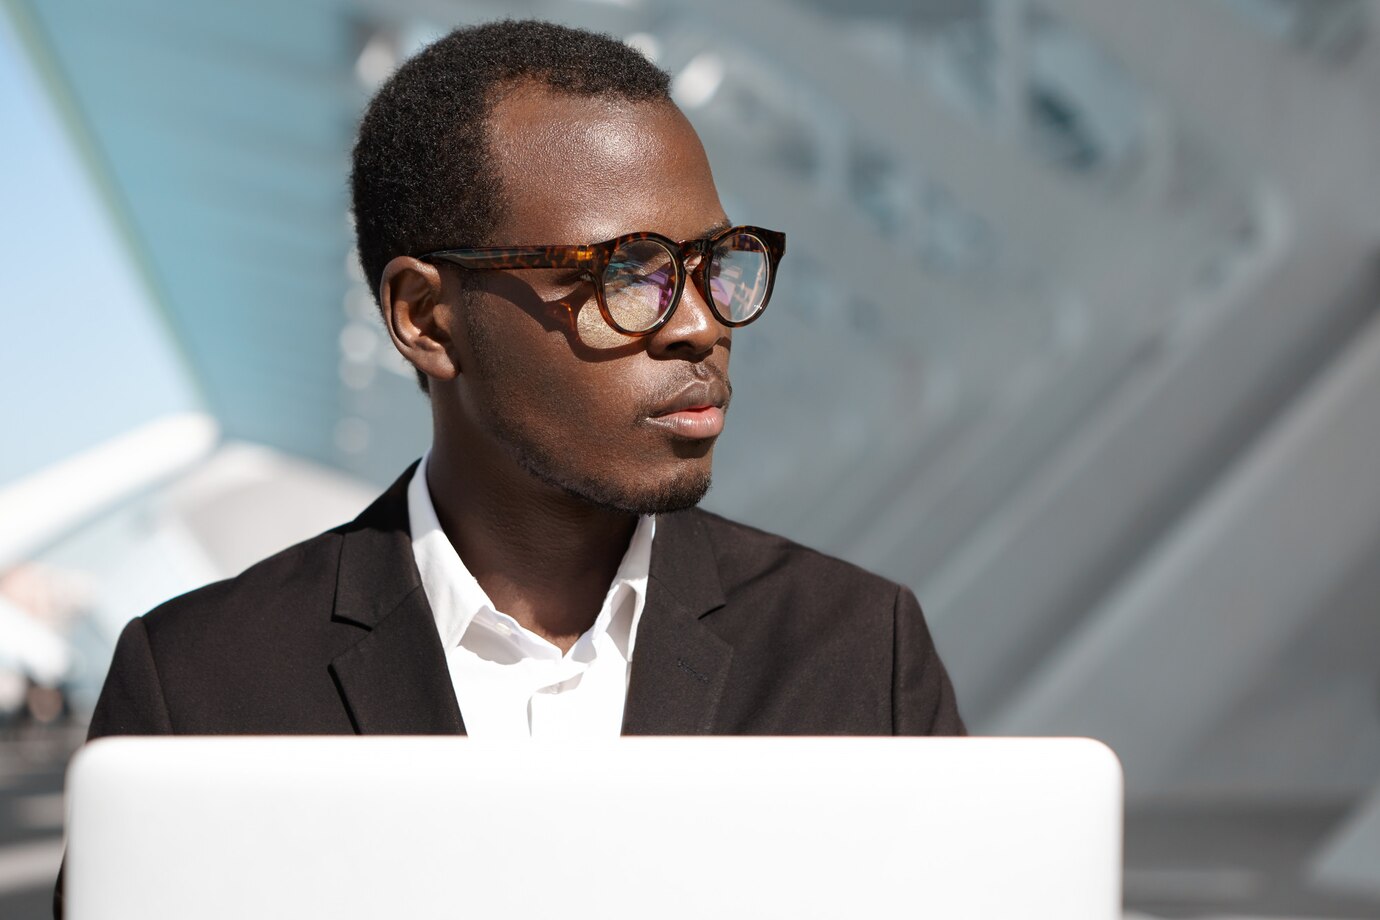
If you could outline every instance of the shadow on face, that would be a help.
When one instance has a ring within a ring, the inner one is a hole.
[[[640,339],[627,336],[610,327],[601,314],[592,283],[582,279],[573,283],[557,284],[533,276],[548,275],[554,272],[532,271],[522,272],[489,272],[478,280],[477,292],[508,303],[535,322],[546,332],[563,334],[573,355],[584,362],[602,362],[634,354],[644,347]],[[484,303],[471,304],[470,309],[484,309]]]

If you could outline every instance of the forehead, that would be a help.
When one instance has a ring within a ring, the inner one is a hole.
[[[674,105],[664,101],[636,102],[620,98],[575,96],[534,84],[511,89],[495,106],[489,122],[490,148],[504,193],[505,221],[492,236],[497,245],[572,244],[596,242],[629,232],[654,230],[676,239],[692,238],[725,221],[704,150],[691,125]]]

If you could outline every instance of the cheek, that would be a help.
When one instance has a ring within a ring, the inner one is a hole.
[[[625,357],[601,361],[586,361],[573,354],[565,333],[551,333],[530,353],[534,359],[521,368],[510,368],[504,389],[508,398],[505,402],[522,415],[529,426],[541,430],[551,443],[610,445],[622,440],[636,423],[639,409],[645,400],[644,388],[629,375]],[[605,325],[596,305],[583,312],[592,314],[600,342],[615,335],[621,348],[628,340]]]

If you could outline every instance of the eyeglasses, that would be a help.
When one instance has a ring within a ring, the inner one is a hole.
[[[678,242],[652,232],[631,233],[588,246],[485,247],[442,250],[422,256],[423,261],[446,261],[468,270],[578,269],[582,278],[593,282],[601,314],[611,327],[628,336],[648,336],[669,321],[681,297],[687,275],[692,277],[718,321],[729,328],[745,325],[761,315],[770,297],[778,265],[786,247],[783,233],[750,226],[734,226],[705,239]],[[692,270],[686,267],[691,256],[699,256]]]

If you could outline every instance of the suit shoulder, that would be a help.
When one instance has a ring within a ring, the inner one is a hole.
[[[847,561],[801,544],[783,536],[725,518],[712,512],[697,509],[694,513],[714,547],[721,573],[734,582],[749,582],[783,577],[834,591],[845,591],[857,598],[873,597],[890,603],[904,589],[902,585]]]
[[[328,604],[332,598],[343,532],[348,525],[342,525],[282,550],[252,565],[238,575],[199,587],[160,604],[142,617],[151,639],[184,633],[190,629],[203,630],[208,626],[231,628],[247,622],[246,613],[309,603],[313,599],[323,597]]]

